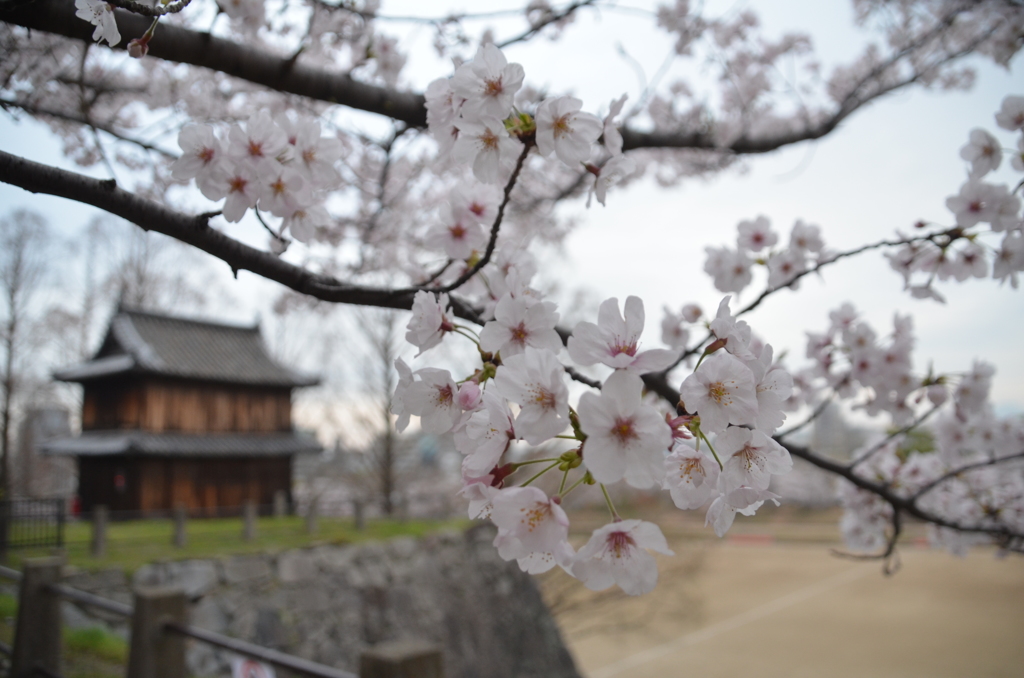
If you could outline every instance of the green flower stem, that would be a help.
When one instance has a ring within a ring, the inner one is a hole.
[[[563,474],[563,477],[560,484],[558,492],[559,495],[562,495],[567,479],[569,473],[569,469],[566,469]]]
[[[559,495],[563,498],[573,491],[573,490],[584,482],[586,478],[586,473],[567,489],[563,493],[560,489]]]
[[[478,333],[471,327],[457,324],[454,325],[456,331],[463,330],[472,333],[475,337],[479,337]]]
[[[704,433],[700,430],[700,436],[704,441],[707,445],[719,466],[721,471],[725,467],[711,444]]]
[[[604,484],[602,482],[600,486],[613,520],[621,520],[621,518],[617,512]]]
[[[538,459],[515,463],[515,467],[518,469],[520,467],[532,464],[543,463],[559,462],[563,461],[559,458],[544,458],[542,459]]]
[[[479,348],[480,346],[478,338],[464,331],[458,326],[455,327],[457,328],[451,332],[459,334],[467,338],[475,344]]]
[[[554,468],[558,466],[561,462],[560,460],[555,460],[553,463],[546,467],[522,484],[520,487],[524,487],[528,486],[535,480],[542,476],[549,471]]]

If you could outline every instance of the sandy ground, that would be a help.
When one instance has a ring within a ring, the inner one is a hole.
[[[614,592],[591,594],[561,573],[545,580],[546,593],[582,674],[588,678],[698,676],[702,678],[755,676],[759,677],[984,678],[1024,676],[1024,558],[995,559],[991,551],[979,551],[964,559],[913,545],[900,549],[902,567],[894,576],[883,576],[879,562],[856,562],[831,556],[827,536],[835,530],[834,523],[816,540],[774,539],[772,533],[822,532],[824,527],[756,526],[725,541],[692,539],[682,530],[668,537],[678,556],[660,559],[661,579],[653,595],[632,599]]]

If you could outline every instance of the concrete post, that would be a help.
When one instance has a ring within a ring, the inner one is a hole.
[[[364,502],[358,498],[353,501],[354,526],[357,531],[362,531],[365,527]]]
[[[61,636],[60,598],[49,589],[49,585],[59,583],[62,562],[61,558],[51,557],[25,560],[24,565],[13,646],[11,672],[11,678],[28,678],[34,675],[37,667],[55,674],[60,670]]]
[[[244,504],[243,511],[243,540],[247,542],[252,541],[256,538],[256,525],[257,507],[255,502],[249,501]]]
[[[276,517],[284,517],[287,513],[287,493],[283,490],[278,490],[274,493],[273,514]]]
[[[138,589],[134,596],[134,614],[132,622],[127,678],[185,678],[186,674],[184,637],[164,630],[163,625],[168,622],[186,623],[186,596],[182,590],[165,588]]]
[[[107,544],[107,528],[109,517],[109,510],[107,506],[103,505],[97,505],[93,507],[92,518],[92,530],[91,553],[92,557],[97,558],[105,557]]]
[[[182,504],[175,505],[173,513],[174,528],[173,535],[173,545],[178,548],[183,548],[186,544],[186,527],[187,511],[186,506]]]
[[[442,653],[437,646],[427,642],[411,640],[400,640],[382,643],[365,650],[360,657],[359,678],[443,678]]]
[[[318,498],[315,497],[311,499],[307,508],[306,519],[306,533],[312,535],[318,534]]]

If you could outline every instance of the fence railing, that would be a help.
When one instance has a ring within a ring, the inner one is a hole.
[[[432,644],[414,641],[398,641],[380,644],[364,651],[360,658],[360,673],[355,674],[187,624],[188,604],[184,591],[173,588],[137,588],[132,606],[60,584],[63,559],[52,557],[25,560],[23,573],[0,565],[0,577],[20,582],[18,614],[12,648],[0,645],[0,653],[9,654],[11,661],[10,678],[61,677],[61,600],[67,600],[130,619],[131,634],[126,678],[186,678],[185,639],[189,638],[311,678],[443,678],[441,651]]]
[[[5,554],[11,549],[55,547],[60,548],[64,546],[65,503],[63,499],[9,499],[0,501],[0,555]]]

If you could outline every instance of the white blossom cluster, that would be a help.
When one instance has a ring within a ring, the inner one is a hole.
[[[630,595],[650,591],[656,583],[657,568],[649,551],[671,554],[658,526],[640,520],[622,520],[608,500],[614,521],[595,531],[587,544],[577,552],[568,541],[568,518],[561,506],[562,498],[582,484],[606,486],[622,481],[635,488],[667,488],[677,506],[689,510],[710,503],[706,520],[723,536],[738,513],[753,514],[764,501],[779,499],[767,489],[772,475],[788,472],[792,464],[788,452],[770,437],[785,418],[782,408],[791,391],[791,377],[774,362],[770,345],[752,353],[750,326],[731,315],[727,296],[709,327],[717,339],[704,361],[682,382],[680,412],[667,412],[645,400],[642,374],[664,371],[677,362],[678,350],[639,348],[645,317],[642,300],[629,296],[621,310],[617,298],[602,303],[596,323],[579,322],[564,348],[555,327],[559,317],[555,304],[542,298],[515,268],[506,277],[507,290],[477,337],[454,320],[446,295],[418,292],[405,338],[424,352],[457,333],[477,343],[483,363],[463,380],[445,370],[429,367],[413,371],[400,359],[396,364],[401,378],[392,402],[400,430],[416,415],[423,429],[436,434],[454,432],[456,446],[463,455],[463,494],[470,500],[470,517],[491,519],[499,530],[494,543],[503,558],[517,560],[522,569],[535,574],[559,565],[593,590],[617,584]],[[603,365],[613,370],[597,392],[584,392],[572,407],[562,351],[578,366]],[[543,446],[559,439],[572,447],[555,457],[514,461],[514,442]],[[562,474],[560,490],[551,496],[535,486],[527,472],[535,463]]]
[[[798,288],[797,276],[807,271],[809,267],[828,260],[830,255],[824,246],[819,227],[797,220],[791,230],[788,246],[776,249],[780,237],[773,229],[767,217],[758,216],[755,220],[739,222],[736,248],[723,247],[708,247],[704,270],[713,280],[716,289],[723,292],[736,293],[742,292],[753,280],[753,267],[757,264],[765,266],[768,271],[768,288],[773,289],[789,285],[794,289]]]
[[[982,129],[970,131],[968,143],[960,149],[960,157],[968,163],[968,178],[957,194],[948,198],[946,204],[955,217],[955,227],[941,240],[919,240],[905,245],[894,252],[887,254],[891,267],[903,276],[906,288],[914,297],[945,300],[934,287],[934,282],[950,280],[961,282],[971,278],[985,278],[989,276],[1004,283],[1008,280],[1014,289],[1018,287],[1020,272],[1024,271],[1024,223],[1021,212],[1021,200],[1008,185],[985,182],[986,176],[1000,167],[1004,154],[1001,142],[990,133]],[[1007,96],[995,117],[998,127],[1019,134],[1009,163],[1015,171],[1024,172],[1024,96]],[[978,235],[1002,234],[999,246],[987,246]],[[982,224],[988,224],[987,231],[980,228]]]
[[[183,154],[172,164],[172,178],[181,181],[194,180],[205,197],[215,201],[226,199],[222,209],[225,220],[239,222],[250,208],[282,217],[281,232],[287,228],[293,237],[302,242],[309,241],[317,228],[330,222],[323,204],[326,193],[337,185],[340,178],[335,165],[343,153],[339,139],[321,136],[319,123],[312,119],[293,120],[284,114],[273,119],[265,109],[250,117],[245,126],[233,125],[219,137],[213,126],[204,124],[186,126],[179,134],[178,142]]]
[[[994,367],[978,360],[968,373],[961,375],[916,374],[912,358],[914,338],[909,317],[896,315],[893,333],[884,341],[850,304],[845,304],[830,314],[831,325],[825,333],[808,333],[807,355],[813,365],[795,376],[802,399],[813,403],[827,389],[871,415],[888,414],[894,427],[903,432],[871,444],[854,453],[854,473],[908,500],[920,493],[917,506],[952,524],[1006,529],[1020,533],[1024,528],[1024,464],[1005,463],[996,468],[993,461],[1024,453],[1024,419],[1017,417],[998,419],[988,401]],[[874,493],[842,480],[838,494],[845,511],[840,525],[848,546],[855,551],[879,552],[892,537],[893,505]],[[928,538],[934,544],[961,555],[971,545],[992,543],[992,535],[931,525]],[[934,449],[916,450],[910,430],[928,415],[915,414],[925,400],[943,415],[926,430],[926,439]],[[788,406],[801,404],[796,398]]]
[[[584,167],[596,177],[592,189],[601,205],[605,203],[607,189],[635,170],[634,162],[622,154],[622,138],[614,123],[626,99],[625,95],[613,102],[604,121],[582,110],[583,101],[569,96],[546,98],[538,104],[533,114],[518,112],[513,103],[526,75],[520,64],[508,62],[503,53],[492,44],[483,44],[472,60],[458,67],[452,77],[437,79],[430,84],[425,92],[428,128],[439,145],[440,160],[470,165],[477,180],[489,184],[501,184],[506,181],[522,152],[524,144],[534,145],[542,157],[554,156],[570,167]],[[603,138],[603,151],[597,152],[594,144]]]

